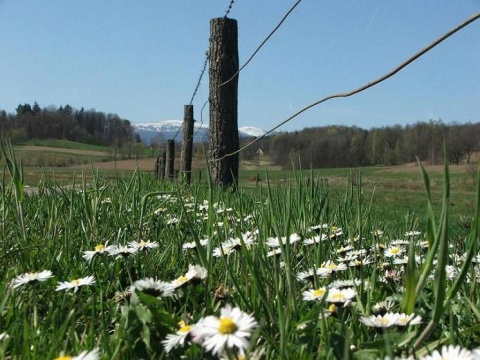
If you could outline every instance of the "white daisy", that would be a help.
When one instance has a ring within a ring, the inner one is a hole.
[[[311,279],[313,279],[316,271],[315,269],[310,269],[310,270],[299,272],[297,275],[297,279],[300,281],[305,281]]]
[[[383,315],[374,315],[366,317],[367,316],[360,316],[359,321],[365,325],[370,327],[383,328],[388,328],[397,325],[398,317],[399,319],[399,313],[394,313],[388,312]]]
[[[398,317],[396,325],[397,324],[398,326],[417,325],[421,323],[421,316],[413,314],[408,315],[404,313],[400,313]]]
[[[287,238],[285,237],[281,237],[280,239],[277,237],[272,237],[268,238],[266,244],[270,247],[280,247],[280,242],[284,245],[288,242],[288,243],[293,244],[301,240],[301,237],[296,233],[294,233],[289,236],[288,241]]]
[[[327,240],[329,238],[326,234],[323,234],[319,235],[315,235],[314,237],[306,239],[302,242],[306,245],[311,245],[319,243],[319,242]]]
[[[325,223],[324,224],[311,226],[308,230],[312,231],[319,232],[323,229],[328,229],[329,227],[329,225]]]
[[[423,360],[441,360],[445,359],[466,360],[476,360],[475,354],[471,351],[463,348],[457,345],[444,345],[441,349],[433,351],[430,355],[427,355],[421,358]]]
[[[36,284],[34,283],[43,282],[54,276],[50,270],[43,270],[45,271],[38,272],[26,273],[17,277],[13,279],[12,284],[11,283],[12,288],[17,288],[21,286],[25,285],[29,283]]]
[[[182,249],[185,250],[189,249],[193,249],[197,247],[197,245],[195,241],[191,242],[185,243],[182,245]],[[205,246],[208,244],[209,240],[207,239],[200,239],[199,242],[201,246]]]
[[[405,252],[405,248],[397,246],[392,246],[385,250],[384,255],[387,257],[397,257],[401,255]]]
[[[95,280],[94,276],[88,276],[86,277],[69,281],[61,282],[57,285],[56,290],[57,291],[65,290],[74,289],[74,292],[78,292],[77,291],[80,286],[89,286],[95,284]]]
[[[122,246],[115,245],[108,248],[107,252],[108,252],[110,256],[116,256],[116,260],[123,257],[127,257],[131,255],[133,255],[137,253],[138,249],[126,246]]]
[[[180,346],[184,346],[187,339],[192,329],[192,325],[186,325],[183,320],[179,322],[179,330],[174,334],[168,334],[165,339],[162,343],[166,352],[170,352],[174,348]]]
[[[309,301],[318,300],[322,300],[325,296],[327,294],[327,290],[325,287],[321,287],[321,288],[310,290],[304,291],[303,294],[303,300]]]
[[[281,253],[281,248],[275,248],[273,249],[267,253],[267,257],[272,257],[278,255],[282,254]]]
[[[220,256],[225,255],[227,256],[235,252],[235,249],[229,246],[225,246],[221,247],[218,247],[213,250],[213,256],[216,257],[222,257]]]
[[[92,260],[94,256],[99,255],[103,255],[108,253],[111,246],[107,246],[107,244],[103,245],[104,244],[100,244],[95,246],[94,250],[90,250],[84,251],[82,256],[85,260],[90,261]]]
[[[204,280],[206,278],[207,274],[207,269],[199,265],[189,265],[189,269],[187,273],[184,275],[179,277],[171,282],[170,285],[173,289],[176,289],[183,286],[194,279],[200,280]]]
[[[138,242],[136,241],[132,241],[129,243],[129,247],[138,251],[144,251],[156,248],[160,245],[157,242],[145,241],[142,240]]]
[[[85,350],[78,355],[76,356],[71,356],[61,355],[53,360],[96,360],[100,359],[100,351],[99,349],[95,349],[91,351],[90,352]]]
[[[409,232],[405,232],[405,236],[417,236],[421,234],[421,232],[419,231],[407,231]]]
[[[129,290],[132,294],[137,290],[145,293],[152,296],[157,297],[167,297],[172,295],[174,290],[171,284],[163,281],[150,278],[144,278],[146,279],[137,280],[130,286]]]
[[[347,270],[348,268],[345,264],[341,263],[340,264],[336,264],[333,262],[329,260],[329,261],[322,263],[320,267],[317,270],[317,275],[321,277],[328,277],[332,272]]]
[[[227,304],[221,311],[220,317],[212,316],[208,316],[200,320],[192,330],[193,341],[200,343],[207,351],[211,351],[213,355],[220,356],[226,348],[232,349],[234,348],[240,351],[244,351],[248,348],[249,344],[248,338],[251,334],[253,330],[258,324],[256,320],[251,316],[243,312],[237,307],[233,308]]]
[[[326,300],[326,301],[330,303],[341,304],[346,304],[350,303],[352,299],[356,296],[356,291],[352,288],[339,289],[337,288],[330,288]]]
[[[391,312],[395,306],[395,302],[394,302],[390,300],[384,300],[386,301],[381,301],[375,304],[372,308],[373,311],[375,315],[382,314],[389,312]]]

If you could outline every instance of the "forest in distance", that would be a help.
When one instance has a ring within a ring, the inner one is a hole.
[[[272,164],[288,169],[298,162],[304,167],[321,168],[356,167],[382,165],[398,165],[419,160],[432,164],[442,163],[445,156],[444,149],[451,164],[470,163],[473,154],[480,150],[480,122],[472,123],[446,123],[439,119],[405,125],[383,126],[370,129],[335,125],[312,127],[292,132],[279,132],[260,139],[242,151],[240,157],[244,160],[258,160],[258,149],[268,156]],[[14,145],[33,140],[58,139],[119,148],[141,143],[141,139],[130,122],[117,115],[94,110],[76,109],[69,105],[41,107],[36,101],[33,105],[27,103],[18,105],[14,114],[0,109],[0,131],[2,139],[9,139]],[[194,151],[200,156],[207,144],[194,144]],[[252,141],[252,138],[242,139],[241,147]],[[177,147],[181,147],[181,136],[176,142]],[[155,147],[160,148],[164,145],[158,142]]]
[[[453,164],[470,163],[473,154],[480,149],[480,123],[445,123],[441,120],[431,120],[427,122],[417,122],[413,124],[404,126],[399,125],[378,127],[367,130],[358,127],[338,126],[327,126],[306,128],[300,131],[281,133],[260,140],[253,146],[249,147],[242,152],[243,158],[252,160],[257,157],[256,151],[260,149],[271,157],[273,163],[287,169],[299,163],[304,167],[313,168],[335,168],[383,165],[397,165],[413,162],[418,159],[430,164],[441,164],[445,157],[445,149],[448,160]]]

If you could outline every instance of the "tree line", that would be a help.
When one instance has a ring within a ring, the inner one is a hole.
[[[273,162],[286,168],[290,168],[299,162],[305,167],[319,168],[372,166],[377,165],[396,165],[419,160],[433,164],[441,164],[444,159],[444,145],[446,150],[449,161],[454,164],[458,164],[462,161],[469,163],[474,152],[480,150],[480,123],[467,123],[463,124],[453,123],[447,124],[440,120],[431,120],[427,122],[418,122],[412,125],[403,126],[399,125],[374,128],[367,130],[358,127],[332,126],[306,128],[300,131],[281,133],[262,139],[254,146],[247,149],[242,155],[244,159],[253,159],[257,157],[256,151],[260,148],[271,157]]]
[[[75,109],[69,105],[57,107],[52,105],[42,108],[36,101],[33,105],[27,103],[18,105],[14,114],[7,114],[5,110],[0,110],[0,132],[4,139],[9,138],[13,144],[33,139],[60,139],[96,145],[120,147],[136,142],[140,142],[140,138],[134,131],[129,121],[121,118],[116,114],[100,112],[93,109],[88,110],[82,109]]]

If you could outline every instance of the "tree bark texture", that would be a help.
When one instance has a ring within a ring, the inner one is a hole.
[[[238,76],[237,72],[239,68],[238,51],[238,33],[236,20],[227,18],[211,19],[210,26],[209,71],[209,80],[210,140],[209,144],[210,156],[210,168],[213,182],[224,187],[236,187],[238,183],[239,154],[223,157],[239,149],[238,123],[237,119],[238,93]]]

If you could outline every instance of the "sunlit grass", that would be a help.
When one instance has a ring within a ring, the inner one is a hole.
[[[203,182],[188,188],[179,183],[157,181],[151,175],[138,172],[112,178],[94,170],[76,175],[67,186],[60,186],[53,178],[43,177],[36,192],[23,194],[22,168],[6,148],[2,155],[10,165],[0,187],[0,358],[52,359],[64,354],[77,354],[98,349],[102,359],[215,358],[217,353],[234,360],[243,348],[248,358],[279,359],[345,358],[367,359],[415,356],[419,359],[446,343],[469,349],[479,348],[480,296],[477,289],[479,280],[477,189],[469,189],[472,199],[461,204],[466,213],[456,213],[459,205],[449,206],[456,195],[455,178],[448,169],[439,177],[416,173],[422,187],[408,199],[410,206],[398,205],[389,192],[371,184],[374,169],[363,172],[331,172],[329,185],[320,180],[326,176],[309,171],[294,171],[279,183],[277,174],[264,173],[262,183],[253,190],[241,187],[238,192],[222,191]],[[166,339],[186,333],[182,341],[165,349]],[[208,336],[214,330],[218,347],[209,347]],[[235,336],[237,347],[228,347],[227,336]],[[202,321],[218,326],[207,331]]]

